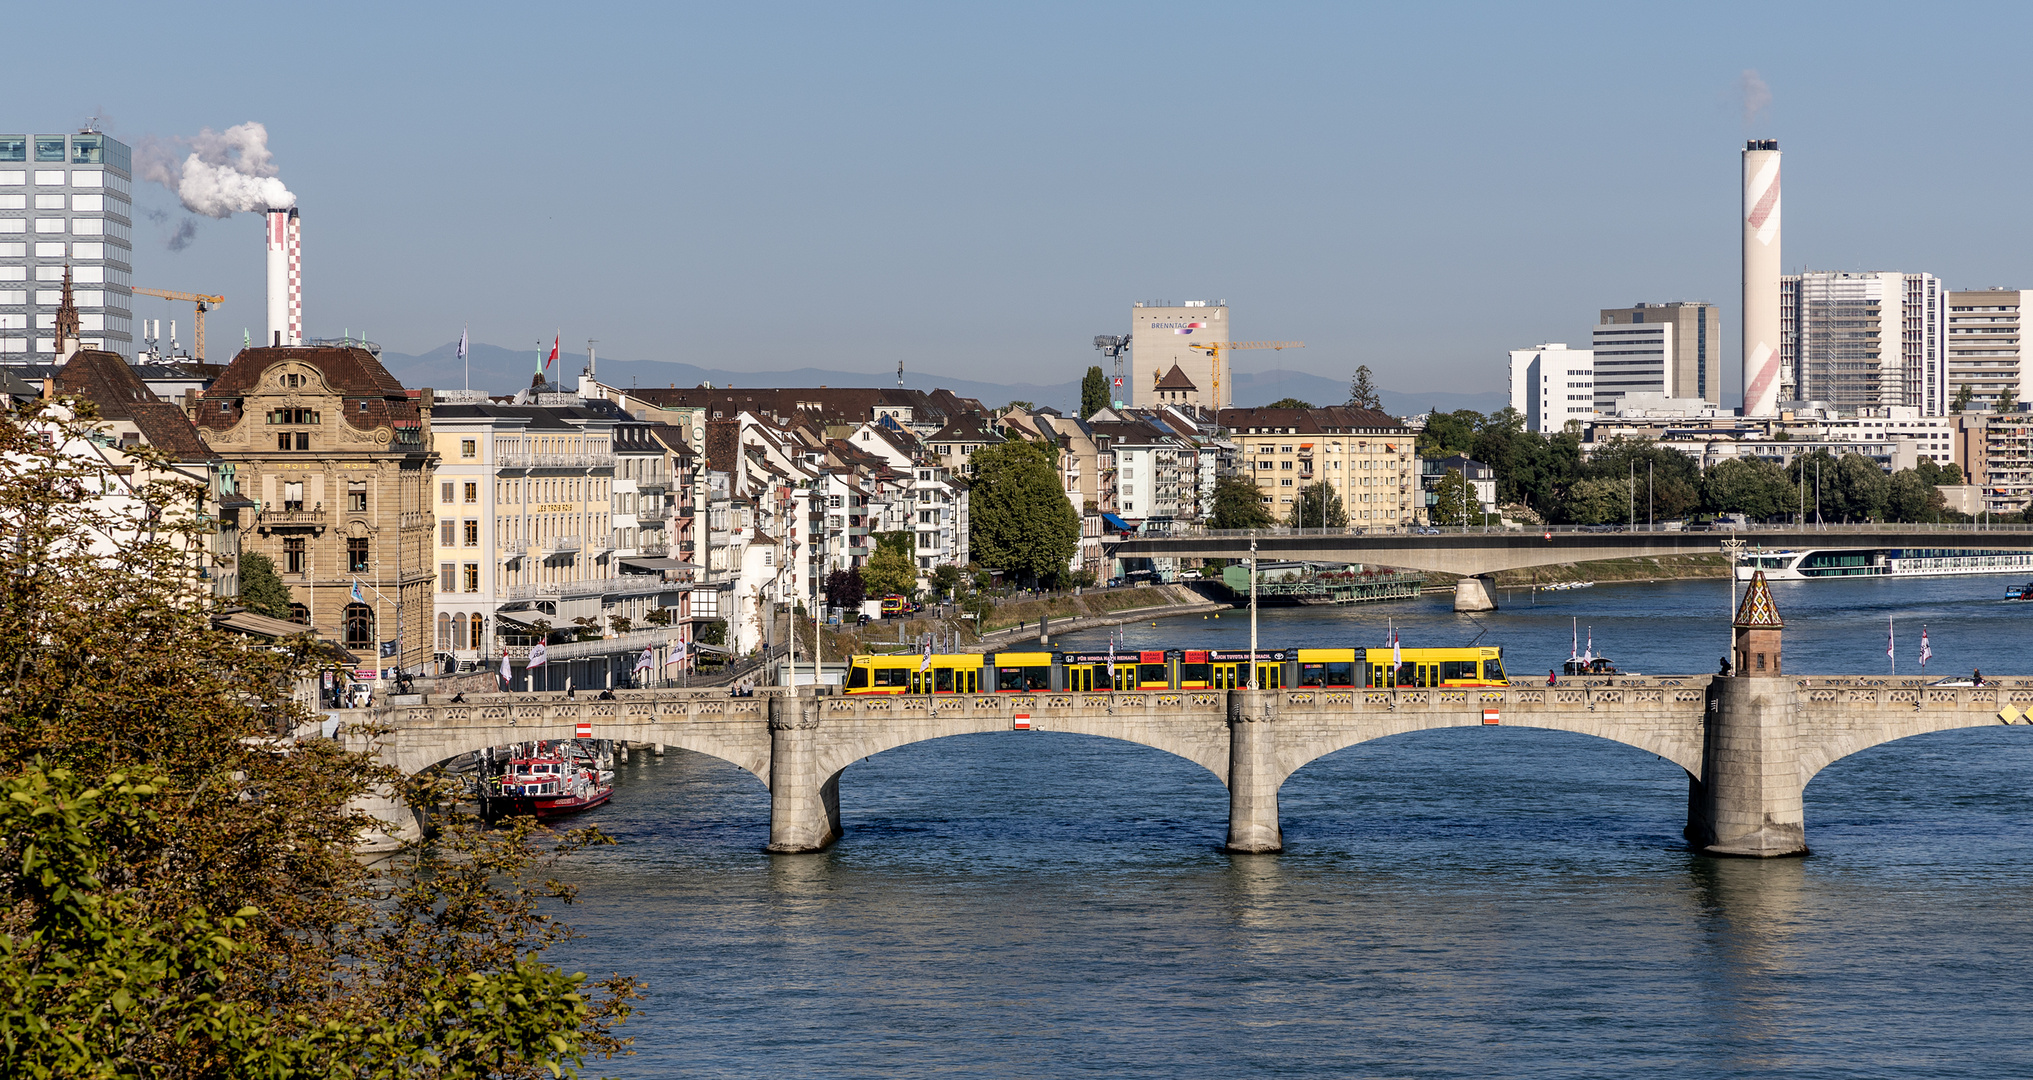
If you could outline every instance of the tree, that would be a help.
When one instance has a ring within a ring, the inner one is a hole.
[[[265,554],[243,550],[238,560],[239,604],[257,614],[279,619],[289,619],[291,615],[291,600],[289,591],[276,572],[273,562]]]
[[[1274,409],[1310,409],[1314,408],[1313,404],[1290,396],[1273,402],[1264,407]]]
[[[1889,483],[1886,513],[1889,520],[1901,522],[1922,522],[1938,520],[1940,511],[1946,508],[1946,500],[1928,476],[1918,469],[1905,469],[1893,474]],[[1932,474],[1939,470],[1927,470]]]
[[[1838,462],[1834,492],[1836,500],[1835,507],[1844,522],[1882,520],[1888,506],[1890,494],[1890,478],[1875,460],[1859,454],[1844,454]]]
[[[1373,382],[1371,369],[1366,365],[1359,365],[1352,378],[1349,405],[1357,407],[1381,411],[1383,407],[1379,393]]]
[[[835,570],[829,573],[825,581],[825,591],[828,605],[852,612],[858,609],[866,597],[865,583],[858,568],[849,568],[844,570]]]
[[[1065,571],[1078,547],[1081,522],[1064,495],[1055,461],[1056,449],[1041,443],[1014,441],[982,448],[973,455],[973,487],[970,495],[971,545],[979,560],[1034,581]]]
[[[1487,418],[1473,410],[1465,409],[1446,414],[1434,409],[1429,413],[1425,427],[1419,434],[1417,445],[1420,456],[1429,460],[1448,456],[1469,454],[1473,448],[1477,431],[1486,425]]]
[[[930,583],[936,595],[943,598],[953,596],[965,577],[964,571],[958,566],[947,563],[934,568],[930,578]]]
[[[1285,524],[1297,528],[1313,527],[1342,528],[1347,525],[1347,517],[1340,497],[1326,483],[1317,483],[1301,489]]]
[[[1734,458],[1721,461],[1706,471],[1701,480],[1700,493],[1703,507],[1714,513],[1740,513],[1750,521],[1763,521],[1794,510],[1797,502],[1796,490],[1783,468],[1773,462],[1755,458]]]
[[[1274,522],[1270,511],[1265,508],[1258,488],[1247,480],[1235,477],[1223,477],[1216,480],[1210,527],[1217,529],[1252,529],[1268,527]]]
[[[1572,523],[1584,525],[1628,523],[1630,517],[1632,489],[1626,477],[1582,479],[1571,486],[1565,503],[1568,517]]]
[[[1996,403],[1994,411],[2004,413],[2017,411],[2016,388],[2008,386],[2001,391]]]
[[[1973,392],[1969,383],[1959,384],[1950,404],[1950,413],[1960,413],[1966,410],[1972,402]]]
[[[695,640],[699,643],[721,646],[725,645],[728,626],[726,619],[716,619],[698,623],[695,633]]]
[[[1102,368],[1097,365],[1089,368],[1083,379],[1081,387],[1081,405],[1080,418],[1086,419],[1109,407],[1111,400],[1109,381]]]
[[[1456,526],[1480,519],[1479,506],[1473,486],[1458,469],[1449,469],[1435,484],[1432,494],[1434,500],[1428,507],[1428,519],[1433,525]]]
[[[882,597],[892,595],[908,595],[916,589],[918,567],[911,552],[914,534],[906,530],[876,534],[877,549],[864,567],[860,568],[866,594]]]
[[[0,717],[0,1076],[546,1077],[623,1046],[611,1033],[636,989],[618,976],[595,987],[534,958],[568,933],[551,906],[571,896],[544,883],[549,858],[597,837],[555,838],[532,822],[493,831],[462,815],[437,781],[403,776],[322,737],[293,692],[313,668],[309,638],[259,645],[213,628],[185,544],[200,538],[197,522],[153,521],[143,533],[111,503],[74,496],[112,482],[95,456],[71,456],[64,448],[87,434],[61,412],[72,403],[46,403],[0,417],[0,666],[11,676]],[[402,795],[434,824],[433,832],[376,867],[355,857],[367,818],[355,806],[374,793]],[[192,506],[202,490],[188,483],[147,481],[141,493],[150,506]],[[133,455],[166,466],[150,447]]]

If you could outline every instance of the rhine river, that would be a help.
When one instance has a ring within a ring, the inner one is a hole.
[[[636,1077],[2033,1077],[2033,728],[1998,726],[1923,736],[1875,748],[1829,766],[1806,790],[1809,858],[1758,862],[1697,857],[1683,848],[1686,774],[1647,753],[1580,735],[1506,727],[1423,732],[1356,746],[1308,765],[1282,788],[1283,855],[1223,854],[1227,795],[1212,773],[1153,749],[1072,735],[1008,732],[903,747],[850,767],[840,780],[844,840],[820,856],[766,856],[768,796],[756,779],[724,762],[676,751],[623,764],[614,801],[590,816],[621,842],[571,862],[582,901],[564,913],[586,936],[551,953],[570,970],[632,972],[649,989],[628,1025],[638,1056],[589,1065],[588,1074]],[[1265,611],[1261,646],[1382,645],[1388,617],[1411,645],[1502,644],[1512,677],[1535,682],[1568,655],[1571,619],[1626,671],[1709,673],[1727,644],[1727,583],[1700,581],[1502,596],[1503,610],[1470,619],[1452,614],[1449,595],[1361,608]],[[1923,621],[1935,652],[1928,674],[2026,675],[2033,605],[1999,602],[2007,577],[1902,582],[1830,581],[1775,585],[1789,673],[1886,673],[1886,616],[1897,616],[1899,674],[1914,674]],[[1124,627],[1128,647],[1247,645],[1247,613]],[[1107,630],[1062,642],[1106,647]]]

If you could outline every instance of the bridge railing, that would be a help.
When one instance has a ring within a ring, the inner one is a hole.
[[[1834,536],[1861,536],[1920,533],[1949,535],[1979,533],[2026,534],[2033,526],[2017,520],[1961,523],[1908,523],[1886,522],[1802,524],[1720,524],[1691,527],[1661,523],[1588,525],[1356,526],[1333,528],[1275,526],[1258,529],[1217,529],[1181,525],[1162,533],[1128,536],[1104,534],[1101,539],[1106,543],[1140,542],[1191,539],[1337,537],[1432,535],[1539,535],[1572,536],[1623,533],[1640,533],[1708,535],[1778,533],[1813,533]]]

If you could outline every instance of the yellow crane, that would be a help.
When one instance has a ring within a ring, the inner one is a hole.
[[[1213,410],[1218,414],[1222,401],[1219,390],[1222,351],[1299,348],[1305,347],[1304,341],[1245,341],[1241,342],[1188,342],[1188,347],[1214,358],[1212,396]]]
[[[206,353],[205,315],[210,308],[223,303],[226,298],[219,296],[135,287],[132,291],[136,294],[192,303],[196,306],[195,327],[195,359],[204,362]]]

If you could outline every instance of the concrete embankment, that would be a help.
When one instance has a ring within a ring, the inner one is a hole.
[[[1584,581],[1607,582],[1643,582],[1692,579],[1726,579],[1728,575],[1727,559],[1720,551],[1710,554],[1640,557],[1557,564],[1500,572],[1495,575],[1495,585],[1504,590],[1528,589],[1555,583]],[[1453,585],[1457,575],[1429,572],[1426,576],[1426,592],[1430,594]]]

